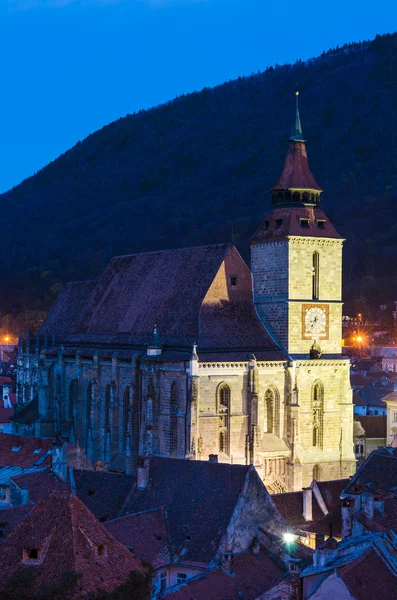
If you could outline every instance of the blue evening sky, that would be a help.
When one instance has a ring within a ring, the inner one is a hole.
[[[32,174],[89,134],[121,116],[168,100],[178,95],[264,69],[270,65],[318,55],[323,51],[346,42],[367,39],[397,28],[397,2],[389,0],[333,0],[280,0],[271,2],[267,0],[0,0],[0,193]]]

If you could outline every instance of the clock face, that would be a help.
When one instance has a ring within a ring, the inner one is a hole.
[[[303,320],[303,339],[312,339],[319,338],[324,339],[328,337],[328,307],[319,305],[303,305],[303,312],[302,316]]]

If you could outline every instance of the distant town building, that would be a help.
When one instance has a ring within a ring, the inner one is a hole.
[[[35,339],[20,339],[18,363],[18,412],[13,418],[13,431],[38,436],[59,436],[84,448],[92,463],[128,473],[135,473],[138,456],[158,455],[199,460],[216,453],[220,462],[254,465],[271,493],[299,490],[313,481],[344,478],[354,473],[352,393],[349,378],[349,361],[341,355],[342,308],[341,295],[343,240],[320,207],[321,190],[309,168],[298,108],[282,174],[271,191],[272,207],[251,239],[251,272],[234,246],[222,245],[154,252],[114,258],[99,281],[77,282],[66,285]]]

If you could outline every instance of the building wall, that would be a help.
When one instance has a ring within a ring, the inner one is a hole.
[[[316,587],[316,582],[315,577],[309,577],[304,579],[304,588],[303,599],[305,600],[310,597],[311,600],[335,600],[336,597],[339,600],[354,600],[354,598],[343,581],[336,572],[331,572],[331,574],[325,573],[326,578],[311,595],[311,590]],[[324,577],[324,574],[319,575]]]

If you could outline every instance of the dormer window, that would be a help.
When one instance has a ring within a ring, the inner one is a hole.
[[[231,276],[230,279],[230,283],[232,287],[236,287],[237,285],[237,276]]]
[[[317,225],[319,229],[325,229],[325,225],[326,221],[324,220],[317,220]]]
[[[43,549],[41,548],[27,548],[23,550],[23,562],[26,563],[32,564],[41,562],[43,555]]]
[[[284,219],[276,219],[275,224],[276,229],[278,229],[282,226],[283,220]]]
[[[309,228],[309,219],[305,218],[300,218],[300,226],[303,228]]]
[[[107,549],[105,545],[98,545],[95,550],[96,558],[101,559],[106,557],[107,555]]]
[[[265,220],[267,221],[264,221],[264,229],[267,230],[269,229],[270,224],[269,220]]]

